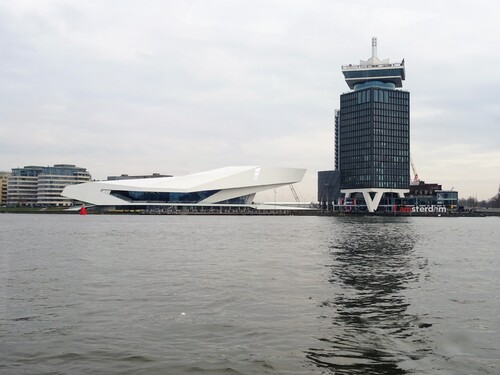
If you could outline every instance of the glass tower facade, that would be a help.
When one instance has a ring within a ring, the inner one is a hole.
[[[341,184],[341,188],[346,189],[371,188],[409,189],[409,93],[405,91],[375,87],[370,87],[341,95],[341,104],[339,133]]]
[[[400,89],[405,78],[404,59],[401,63],[391,64],[386,60],[381,61],[377,58],[375,49],[372,58],[357,65],[342,66],[347,85],[354,90],[340,95],[340,110],[335,122],[336,133],[335,140],[336,169],[340,169],[341,181],[341,189],[383,189],[389,192],[394,189],[408,189],[410,182],[410,117],[410,93]]]

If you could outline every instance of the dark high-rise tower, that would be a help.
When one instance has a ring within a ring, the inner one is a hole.
[[[409,92],[401,90],[405,74],[404,60],[400,63],[389,63],[389,59],[381,60],[377,57],[377,38],[372,38],[372,57],[365,61],[361,60],[359,65],[351,65],[342,66],[342,72],[351,91],[340,96],[340,113],[336,120],[335,153],[336,159],[335,164],[341,175],[341,191],[348,197],[355,193],[362,193],[369,212],[375,212],[384,194],[396,194],[401,198],[409,189],[410,144],[409,133]]]

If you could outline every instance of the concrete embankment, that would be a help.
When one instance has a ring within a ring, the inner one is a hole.
[[[305,210],[249,210],[251,209],[240,210],[234,209],[205,211],[189,210],[166,210],[162,211],[154,210],[119,210],[101,211],[89,209],[87,214],[112,215],[198,215],[203,216],[216,215],[255,216],[366,216],[431,217],[475,217],[500,216],[500,209],[486,209],[470,210],[462,212],[378,212],[374,213],[347,211]],[[78,214],[78,211],[69,211],[64,208],[9,208],[1,207],[0,213],[37,214]]]

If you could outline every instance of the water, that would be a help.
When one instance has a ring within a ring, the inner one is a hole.
[[[18,215],[4,214],[0,218],[0,373],[10,374],[336,374],[500,374],[499,262],[500,218],[271,217],[219,216],[138,216]]]

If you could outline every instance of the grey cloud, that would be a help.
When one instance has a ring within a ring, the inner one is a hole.
[[[152,1],[145,4],[129,1],[75,3],[63,0],[47,2],[8,2],[0,4],[0,82],[0,170],[24,164],[69,162],[84,166],[99,177],[120,173],[182,173],[234,164],[265,164],[306,167],[310,170],[304,195],[314,195],[314,171],[333,167],[333,110],[339,106],[339,94],[348,90],[339,66],[370,57],[370,36],[379,37],[379,55],[395,61],[405,58],[407,69],[405,88],[412,93],[412,147],[415,159],[427,175],[436,174],[444,185],[454,179],[455,166],[446,156],[451,150],[439,147],[441,143],[464,145],[471,158],[492,154],[498,147],[498,51],[497,2],[483,1],[480,19],[476,7],[458,1],[399,3],[388,6],[368,1],[331,2],[283,1],[248,2],[202,1],[179,2]],[[499,183],[500,176],[495,172],[481,178],[481,189],[474,185],[475,193],[487,195]],[[433,157],[447,162],[433,165],[422,144],[433,144]],[[471,193],[465,178],[457,188],[465,195]],[[463,175],[476,175],[469,165],[463,165]]]

